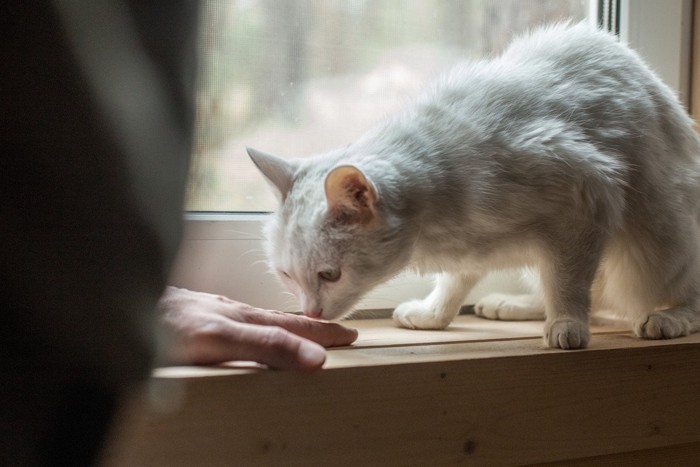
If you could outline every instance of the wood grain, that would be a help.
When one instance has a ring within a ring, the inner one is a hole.
[[[700,334],[672,341],[643,341],[615,328],[598,329],[588,350],[569,352],[543,349],[536,323],[485,322],[475,317],[461,317],[458,325],[460,338],[426,342],[424,337],[413,337],[384,323],[365,323],[357,346],[330,351],[327,369],[313,375],[250,369],[221,368],[201,369],[185,368],[161,370],[153,379],[150,392],[161,395],[150,400],[136,397],[124,414],[105,457],[105,465],[237,465],[332,466],[453,465],[521,465],[614,455],[700,442],[700,371]],[[404,342],[377,343],[399,333]],[[503,336],[483,339],[484,327]]]
[[[693,15],[691,61],[690,99],[690,106],[691,114],[695,121],[700,121],[700,5],[693,1]]]

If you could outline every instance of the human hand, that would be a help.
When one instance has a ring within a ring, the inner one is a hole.
[[[173,363],[207,365],[233,360],[255,361],[275,368],[311,371],[320,369],[325,361],[325,347],[348,345],[356,340],[358,334],[356,330],[334,323],[313,320],[305,317],[277,311],[264,310],[220,296],[173,287],[167,287],[159,302],[160,321],[173,340],[167,351],[167,356]]]

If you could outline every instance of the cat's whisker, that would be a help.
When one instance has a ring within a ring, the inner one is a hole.
[[[268,261],[265,259],[261,259],[251,263],[252,266],[264,265],[268,265]],[[273,272],[274,274],[274,271],[266,271],[269,272]]]
[[[250,249],[243,252],[242,256],[253,255],[263,255],[265,254],[265,250],[263,249]]]
[[[264,273],[267,275],[272,277],[275,281],[279,282],[280,280],[280,278],[278,274],[274,269],[269,268],[264,271]]]

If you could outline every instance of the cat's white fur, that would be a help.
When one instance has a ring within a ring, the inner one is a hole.
[[[540,271],[533,295],[486,297],[476,308],[478,314],[491,318],[546,317],[544,341],[551,347],[582,348],[590,341],[588,318],[591,308],[612,308],[633,320],[635,333],[644,338],[672,338],[700,330],[700,232],[699,228],[700,144],[692,122],[671,91],[648,68],[636,54],[609,35],[581,24],[550,26],[516,40],[500,57],[458,65],[402,112],[373,128],[355,143],[323,155],[291,162],[250,149],[249,154],[279,194],[280,205],[267,226],[269,263],[301,301],[305,314],[332,320],[347,315],[362,295],[407,267],[437,275],[436,287],[426,299],[403,303],[393,312],[396,323],[409,328],[432,329],[448,327],[472,286],[490,269],[525,267]]]

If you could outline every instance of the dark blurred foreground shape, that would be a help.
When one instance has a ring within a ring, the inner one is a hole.
[[[2,293],[0,315],[0,465],[92,465],[124,388],[148,376],[155,349],[152,326],[154,306],[162,290],[180,238],[182,204],[189,157],[192,122],[191,104],[195,65],[195,33],[198,11],[197,2],[80,0],[4,2],[0,8],[2,63],[0,75],[2,155],[0,163],[0,264]]]

